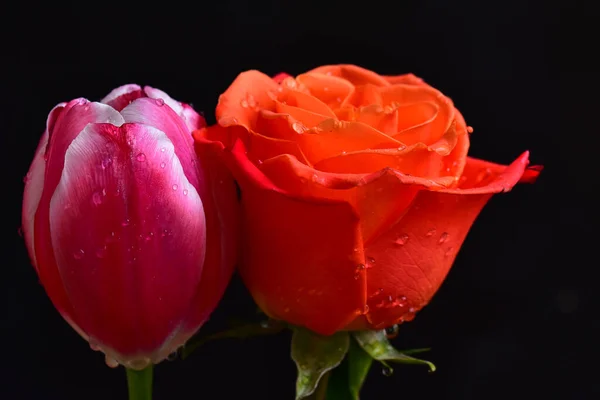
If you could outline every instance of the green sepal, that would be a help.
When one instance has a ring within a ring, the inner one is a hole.
[[[326,373],[340,365],[345,356],[348,351],[350,340],[348,332],[339,332],[329,336],[322,336],[303,328],[295,327],[293,329],[291,352],[291,356],[297,366],[298,372],[296,387],[296,400],[304,399],[314,393],[321,379]]]
[[[373,358],[366,352],[362,348],[355,340],[351,338],[348,353],[342,364],[331,372],[329,379],[327,390],[327,400],[359,400],[360,391],[366,378],[372,364]]]
[[[373,358],[379,361],[386,366],[391,373],[391,369],[387,363],[387,361],[406,364],[416,364],[427,365],[431,373],[437,369],[434,364],[428,361],[412,357],[406,354],[409,352],[415,353],[425,351],[425,349],[416,349],[411,351],[401,352],[397,350],[389,343],[385,330],[379,330],[375,331],[357,331],[352,334],[360,346]]]
[[[258,323],[252,323],[244,324],[231,328],[227,330],[208,335],[194,337],[182,348],[181,355],[182,360],[186,358],[198,348],[207,342],[219,339],[232,338],[243,339],[255,336],[260,336],[276,334],[280,332],[287,327],[287,324],[281,321],[269,320]]]

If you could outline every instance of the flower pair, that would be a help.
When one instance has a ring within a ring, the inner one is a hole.
[[[209,128],[193,109],[156,89],[129,84],[113,91],[99,103],[80,99],[60,104],[51,111],[45,131],[28,174],[23,207],[23,230],[32,261],[53,304],[74,329],[110,359],[136,370],[157,363],[186,342],[208,317],[222,296],[236,263],[257,304],[270,316],[327,336],[343,330],[381,329],[409,320],[428,303],[441,284],[478,213],[494,193],[509,191],[518,181],[533,182],[540,168],[529,168],[527,151],[508,167],[468,157],[470,128],[449,98],[413,75],[385,76],[351,65],[322,66],[296,77],[282,74],[272,78],[256,71],[243,72],[221,96],[216,110],[217,124]],[[237,197],[234,178],[241,188],[241,201]]]

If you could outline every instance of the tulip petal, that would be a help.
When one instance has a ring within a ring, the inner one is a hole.
[[[527,151],[509,166],[495,165],[493,175],[487,185],[475,188],[432,191],[424,190],[420,191],[407,213],[388,231],[366,246],[365,255],[375,260],[376,266],[368,270],[367,277],[369,312],[366,317],[372,329],[377,329],[412,319],[417,311],[427,304],[438,289],[446,276],[472,224],[491,196],[505,188],[514,186],[523,175],[527,161]],[[469,159],[464,172],[470,176],[481,167],[480,160]]]
[[[115,109],[115,110],[120,111],[133,101],[136,99],[145,96],[140,86],[136,84],[127,84],[114,89],[106,96],[99,102],[109,105]]]
[[[306,327],[320,334],[331,334],[345,326],[364,310],[365,301],[363,257],[357,216],[347,203],[323,200],[312,201],[293,198],[274,188],[273,184],[246,157],[244,143],[238,140],[230,151],[224,149],[220,142],[209,143],[199,140],[199,146],[209,146],[217,153],[221,155],[242,188],[243,196],[243,235],[246,239],[240,261],[240,272],[259,306],[271,317],[285,320],[292,324]],[[337,221],[333,225],[328,221]]]
[[[39,143],[29,170],[27,174],[24,192],[22,216],[22,228],[24,237],[30,258],[32,263],[37,271],[37,265],[34,246],[34,219],[42,194],[44,182],[45,165],[44,155],[48,141],[48,132],[46,129]]]
[[[161,99],[178,115],[184,120],[187,127],[190,132],[194,130],[199,129],[205,126],[204,118],[202,117],[190,106],[173,99],[168,94],[161,90],[145,85],[144,90],[148,97],[155,99]]]
[[[72,324],[78,324],[74,317],[72,307],[65,291],[63,283],[57,268],[51,241],[49,221],[49,206],[50,200],[60,179],[63,168],[65,152],[73,140],[84,128],[87,124],[96,122],[109,123],[119,125],[123,123],[121,115],[109,105],[88,101],[84,99],[75,99],[66,104],[60,113],[51,113],[48,123],[49,140],[46,151],[46,168],[42,195],[36,212],[34,224],[34,244],[39,278],[57,310]]]
[[[198,190],[200,184],[198,178],[196,159],[193,149],[193,139],[190,131],[185,123],[170,106],[165,106],[166,100],[161,97],[162,100],[150,98],[141,98],[134,101],[121,111],[122,116],[127,123],[145,124],[153,127],[165,133],[174,146],[176,155],[180,161],[185,174],[188,178],[194,187]],[[157,95],[156,89],[152,94]]]
[[[109,124],[91,124],[73,141],[66,152],[64,169],[50,205],[50,228],[58,268],[68,295],[74,306],[78,324],[87,332],[94,335],[90,340],[108,354],[122,362],[133,360],[141,354],[151,354],[155,363],[167,355],[152,353],[171,335],[178,332],[199,284],[205,252],[206,228],[202,202],[196,190],[188,180],[171,142],[166,134],[150,126],[126,123],[119,128]]]

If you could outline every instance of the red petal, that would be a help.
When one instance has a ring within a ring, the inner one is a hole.
[[[317,201],[300,200],[289,196],[274,188],[271,182],[246,158],[243,143],[238,140],[231,152],[222,150],[220,143],[208,143],[200,141],[200,146],[210,146],[221,154],[242,187],[243,199],[243,234],[246,240],[240,262],[240,272],[257,303],[272,317],[305,327],[322,334],[332,334],[355,318],[363,309],[365,302],[364,271],[359,267],[363,260],[360,232],[356,215],[347,203],[323,200]]]
[[[205,251],[206,235],[203,206],[196,190],[188,180],[167,136],[153,127],[126,123],[120,128],[107,124],[90,124],[72,143],[66,153],[64,171],[50,203],[50,222],[52,242],[60,274],[75,311],[77,322],[106,353],[120,361],[132,360],[147,357],[156,363],[174,349],[159,349],[184,323],[200,280]]]
[[[141,97],[144,97],[145,95],[140,86],[133,84],[128,84],[119,87],[113,90],[99,102],[107,104],[114,108],[115,110],[120,111],[133,101]]]
[[[387,232],[365,247],[365,256],[375,259],[375,266],[369,270],[367,275],[369,312],[366,317],[372,329],[377,329],[414,318],[414,313],[427,304],[438,289],[446,276],[472,224],[483,207],[494,193],[515,185],[523,174],[527,160],[527,151],[509,166],[502,166],[495,164],[494,176],[486,186],[481,186],[476,189],[451,189],[434,192],[425,190],[420,192],[406,214]],[[480,169],[482,163],[478,160],[469,159],[464,172],[469,175]]]

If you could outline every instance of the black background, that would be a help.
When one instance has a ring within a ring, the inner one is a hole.
[[[539,397],[549,399],[600,399],[597,373],[599,318],[594,272],[598,268],[597,155],[598,117],[595,9],[577,1],[557,3],[508,0],[500,2],[432,0],[383,2],[247,2],[222,0],[205,4],[159,3],[52,2],[43,6],[27,2],[2,6],[1,139],[3,261],[0,276],[1,354],[0,399],[126,399],[124,370],[107,368],[100,353],[93,352],[54,310],[28,261],[23,240],[18,234],[24,177],[45,124],[47,113],[57,103],[81,96],[97,101],[115,87],[130,82],[157,87],[204,112],[211,123],[217,98],[241,70],[258,69],[270,75],[284,71],[295,75],[322,64],[354,63],[387,75],[413,72],[451,97],[474,130],[470,155],[506,164],[529,148],[532,162],[546,167],[536,185],[519,185],[511,193],[495,196],[474,225],[443,288],[413,322],[404,325],[394,343],[400,348],[433,347],[427,357],[436,363],[439,371],[429,375],[424,368],[399,366],[389,379],[373,368],[363,391],[363,399],[510,399]],[[187,360],[161,363],[155,370],[155,398],[293,399],[295,370],[289,355],[289,333],[273,337],[213,342]],[[255,308],[236,276],[205,331],[224,329],[229,318],[254,318]]]

